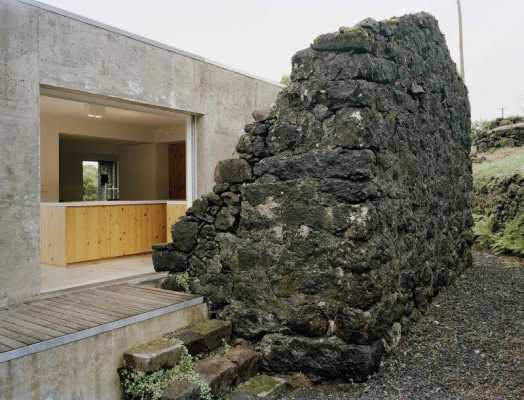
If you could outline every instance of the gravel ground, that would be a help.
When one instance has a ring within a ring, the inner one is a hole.
[[[458,279],[454,285],[441,292],[434,300],[425,316],[405,335],[396,351],[383,361],[382,370],[364,384],[346,385],[326,385],[298,390],[285,399],[308,400],[319,399],[326,400],[427,399],[438,400],[442,399],[487,400],[524,399],[524,261],[518,259],[497,257],[485,254],[476,253],[474,266]]]

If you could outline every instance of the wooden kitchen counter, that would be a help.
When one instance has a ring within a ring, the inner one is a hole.
[[[41,203],[40,216],[40,259],[43,264],[64,265],[85,261],[103,259],[128,255],[150,252],[152,244],[166,242],[168,227],[168,207],[172,212],[185,212],[186,206],[185,202],[161,201],[105,201],[83,202]],[[170,221],[175,217],[169,217]]]

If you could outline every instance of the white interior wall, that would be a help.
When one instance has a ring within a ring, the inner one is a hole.
[[[109,143],[103,143],[97,149],[91,148],[90,154],[113,154],[120,163],[120,199],[128,200],[169,199],[168,186],[169,182],[168,165],[168,147],[166,143],[185,140],[185,127],[175,126],[171,129],[159,132],[146,127],[112,123],[88,118],[83,119],[46,116],[42,114],[41,118],[40,141],[40,171],[41,179],[40,196],[42,202],[58,202],[60,190],[60,161],[59,138],[60,134],[76,135],[143,143],[134,145],[118,146],[118,151]],[[71,176],[78,166],[78,162],[76,157],[69,156],[64,159],[69,163],[76,163],[77,167],[71,166]],[[74,150],[70,148],[69,152],[85,153],[79,157],[85,157],[86,149],[81,148]],[[73,179],[66,184],[74,185]],[[74,190],[70,193],[75,197]]]

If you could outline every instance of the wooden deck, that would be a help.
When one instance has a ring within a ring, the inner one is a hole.
[[[50,295],[15,306],[0,309],[0,363],[4,362],[80,340],[129,325],[180,310],[203,302],[203,297],[154,288],[124,283],[94,287]]]

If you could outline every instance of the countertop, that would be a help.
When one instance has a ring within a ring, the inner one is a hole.
[[[187,201],[177,200],[142,200],[134,201],[117,200],[113,201],[91,201],[69,202],[41,202],[40,205],[42,206],[55,207],[79,207],[102,206],[110,206],[133,205],[160,204],[174,204],[185,205]]]

